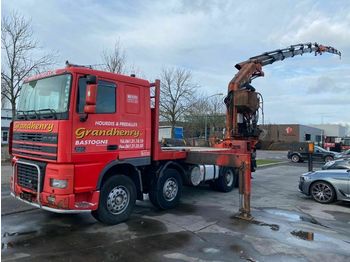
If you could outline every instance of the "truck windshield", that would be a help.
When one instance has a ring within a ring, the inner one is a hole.
[[[23,84],[21,89],[18,103],[17,108],[18,116],[24,116],[31,115],[38,116],[41,114],[45,114],[54,115],[56,119],[58,113],[64,113],[68,111],[68,107],[69,97],[71,82],[71,74],[65,74],[31,81]]]

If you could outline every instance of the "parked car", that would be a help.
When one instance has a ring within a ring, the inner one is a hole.
[[[332,169],[350,169],[350,158],[346,158],[348,159],[339,159],[334,161],[330,161],[325,164],[322,168],[323,170]]]
[[[330,203],[336,200],[350,201],[350,169],[332,169],[330,170],[322,170],[310,172],[304,174],[300,176],[299,185],[299,190],[303,193],[312,197],[317,202],[325,204]]]
[[[348,158],[350,159],[350,149],[349,149],[345,151],[340,153],[335,156],[335,159]]]
[[[318,161],[322,161],[326,162],[333,161],[335,157],[337,154],[336,152],[328,151],[318,146],[315,146],[314,149],[314,153],[312,154],[313,160]],[[307,153],[303,151],[293,151],[289,150],[288,153],[287,157],[294,163],[301,162],[308,159],[308,153]]]

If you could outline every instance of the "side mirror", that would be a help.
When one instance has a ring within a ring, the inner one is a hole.
[[[96,113],[96,109],[97,89],[97,81],[96,76],[88,75],[87,78],[87,84],[86,89],[85,100],[84,113],[88,114],[92,114]]]

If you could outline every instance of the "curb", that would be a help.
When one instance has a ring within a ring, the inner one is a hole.
[[[275,163],[271,163],[260,165],[258,165],[257,168],[266,167],[278,165],[282,164],[289,163],[289,161],[282,161],[280,162]]]

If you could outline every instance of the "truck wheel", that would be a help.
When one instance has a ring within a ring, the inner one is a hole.
[[[293,154],[291,157],[291,161],[294,163],[296,163],[300,162],[300,158],[297,154]]]
[[[150,192],[149,193],[149,199],[153,205],[160,209],[169,209],[173,208],[177,206],[181,197],[182,191],[182,180],[180,174],[174,169],[166,169],[162,175],[159,178],[157,177],[153,180]]]
[[[135,205],[136,199],[136,188],[132,180],[128,177],[124,175],[116,175],[109,178],[102,186],[100,196],[98,210],[92,211],[92,215],[99,221],[106,224],[116,224],[124,221],[128,219]]]
[[[232,168],[228,168],[226,167],[222,169],[221,174],[217,180],[215,180],[215,186],[218,191],[225,192],[230,192],[234,188],[237,183],[238,177],[237,175]]]

